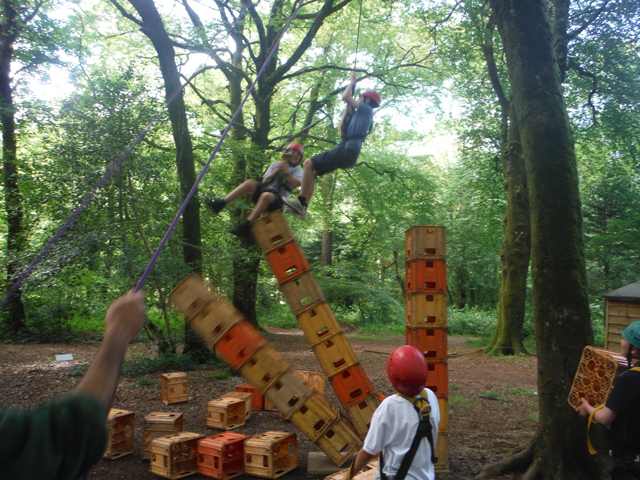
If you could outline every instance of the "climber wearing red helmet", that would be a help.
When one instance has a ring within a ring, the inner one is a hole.
[[[299,164],[304,153],[304,147],[299,143],[295,142],[288,145],[282,155],[282,160],[273,162],[265,173],[261,183],[251,179],[246,181],[237,187],[224,198],[207,199],[203,203],[217,215],[227,204],[248,193],[251,193],[251,201],[256,204],[254,208],[245,221],[230,229],[230,233],[240,237],[249,235],[251,231],[250,225],[265,211],[271,212],[283,208],[283,199],[289,197],[289,193],[301,184],[303,173]]]
[[[303,220],[307,217],[306,210],[314,191],[316,178],[339,168],[345,169],[354,167],[359,156],[361,147],[373,124],[373,108],[380,107],[381,97],[375,90],[367,90],[361,94],[357,101],[353,96],[353,89],[357,79],[354,71],[349,84],[343,94],[342,99],[348,104],[340,124],[339,130],[342,137],[340,142],[335,148],[318,154],[305,161],[303,167],[303,178],[299,196],[295,199],[288,198],[283,200],[287,207],[287,212]]]
[[[380,452],[380,479],[393,478],[397,480],[405,478],[415,480],[435,480],[433,456],[433,447],[437,441],[438,428],[440,414],[437,397],[432,391],[424,387],[427,379],[427,367],[423,354],[414,347],[406,345],[395,349],[390,355],[387,362],[387,374],[397,394],[387,397],[375,411],[363,447],[358,453],[350,470],[351,477],[355,476],[376,454]],[[344,480],[350,477],[348,473]]]

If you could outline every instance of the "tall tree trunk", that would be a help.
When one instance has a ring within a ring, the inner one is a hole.
[[[17,162],[17,144],[15,136],[15,126],[14,107],[11,86],[10,69],[14,50],[13,46],[19,34],[21,24],[12,0],[2,0],[2,16],[0,22],[0,120],[2,126],[2,148],[4,187],[5,207],[7,214],[7,291],[15,284],[24,243],[23,218],[23,208],[19,188]],[[13,332],[18,332],[26,329],[26,315],[22,299],[22,289],[18,288],[8,302],[7,307],[8,314],[6,324],[7,328]]]
[[[492,4],[503,41],[526,168],[531,214],[531,258],[533,285],[534,316],[537,338],[538,362],[538,391],[540,417],[532,464],[524,478],[561,479],[602,478],[602,464],[589,455],[584,443],[585,423],[565,404],[584,346],[594,342],[588,305],[587,286],[577,168],[572,134],[562,94],[559,70],[554,52],[551,31],[543,0],[493,0]]]

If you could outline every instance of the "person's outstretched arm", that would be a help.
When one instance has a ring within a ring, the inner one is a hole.
[[[101,344],[87,372],[76,388],[75,392],[95,399],[106,411],[110,409],[119,379],[121,366],[129,343],[140,331],[145,321],[144,291],[137,292],[131,291],[112,303],[107,312],[105,319],[105,333]]]

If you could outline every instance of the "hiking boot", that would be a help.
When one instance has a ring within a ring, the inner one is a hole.
[[[214,199],[206,199],[204,202],[205,206],[210,209],[215,213],[219,213],[226,205],[226,203],[223,199],[218,198]]]
[[[301,204],[300,200],[297,198],[293,199],[289,198],[282,198],[283,202],[287,207],[286,212],[291,215],[302,220],[306,220],[307,216],[307,207]]]
[[[228,231],[235,236],[242,237],[249,236],[251,233],[251,223],[249,220],[245,220]]]

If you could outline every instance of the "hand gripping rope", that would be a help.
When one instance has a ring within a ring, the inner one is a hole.
[[[0,303],[0,311],[4,308],[11,297],[20,287],[50,251],[54,244],[60,239],[91,201],[95,195],[121,166],[124,161],[142,140],[157,121],[161,112],[157,112],[149,123],[131,143],[106,172],[94,188],[83,200],[80,204],[42,250],[24,271],[18,280],[14,283]],[[135,291],[140,290],[144,284],[149,273],[155,264],[170,235],[176,226],[187,205],[193,196],[198,186],[248,98],[270,61],[282,38],[295,18],[300,8],[310,3],[312,1],[299,3],[273,46],[270,53],[224,132],[209,159],[186,198],[137,285]],[[171,104],[189,82],[194,75],[171,95],[167,102],[167,107]]]

